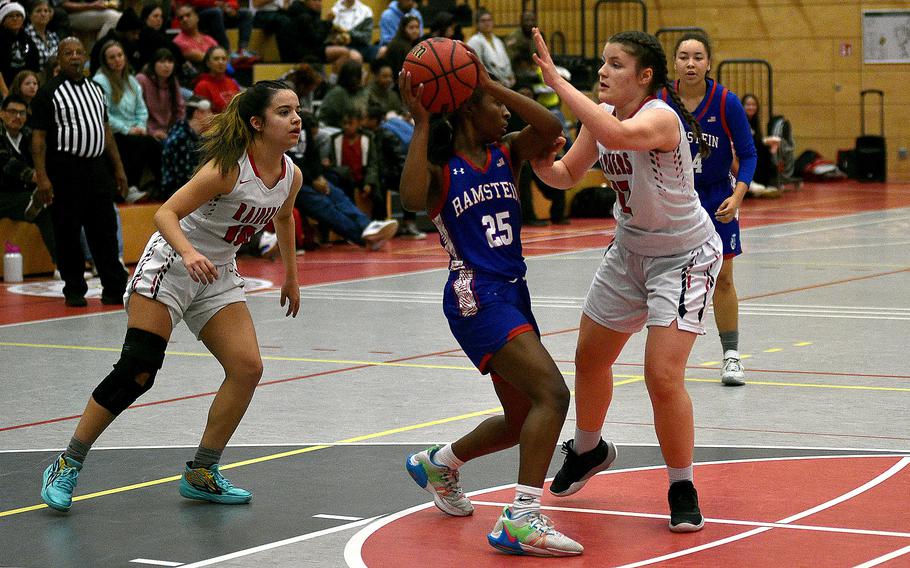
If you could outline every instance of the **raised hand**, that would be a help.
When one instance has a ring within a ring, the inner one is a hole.
[[[421,101],[424,85],[422,84],[418,86],[415,93],[412,87],[412,78],[410,72],[402,70],[399,76],[399,93],[403,104],[408,110],[416,122],[421,121],[428,121],[431,113],[424,107]]]
[[[564,80],[559,74],[556,66],[552,59],[545,41],[539,29],[535,27],[532,31],[537,53],[532,55],[533,60],[541,69],[544,81],[548,86],[552,87],[559,81]]]

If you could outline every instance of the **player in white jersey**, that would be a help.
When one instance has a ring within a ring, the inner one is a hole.
[[[279,299],[288,316],[296,316],[300,305],[294,239],[293,203],[302,182],[301,172],[284,153],[298,142],[301,125],[298,96],[281,82],[262,81],[235,97],[223,113],[215,117],[203,143],[199,171],[159,209],[154,218],[159,231],[150,238],[128,287],[125,302],[129,318],[126,337],[119,361],[93,392],[65,452],[45,470],[41,493],[46,505],[61,511],[69,510],[78,475],[90,447],[119,414],[150,388],[162,363],[170,334],[182,318],[224,368],[225,378],[209,410],[207,424],[193,461],[186,463],[178,491],[186,498],[229,504],[248,503],[252,493],[234,486],[221,475],[218,464],[221,454],[245,412],[262,374],[262,363],[253,322],[244,300],[242,277],[237,273],[235,255],[239,247],[271,221],[274,225],[286,274]]]
[[[601,431],[612,397],[612,366],[632,334],[648,326],[643,370],[653,409],[655,428],[669,475],[670,531],[695,532],[704,525],[693,481],[694,426],[692,405],[684,384],[685,365],[697,335],[704,333],[703,317],[712,296],[714,281],[722,265],[721,241],[695,193],[691,154],[682,123],[671,107],[653,96],[667,81],[666,57],[657,39],[643,32],[623,32],[610,37],[603,51],[604,63],[599,72],[599,106],[559,75],[539,31],[534,30],[538,61],[546,82],[583,123],[576,141],[560,161],[554,162],[556,149],[531,164],[544,183],[557,188],[571,188],[597,160],[618,197],[613,211],[617,221],[616,238],[606,252],[586,298],[576,352],[576,437],[563,444],[566,460],[550,486],[551,493],[562,496],[577,492],[592,475],[609,467],[617,455],[615,445],[602,440]],[[684,119],[701,140],[698,123],[687,113]]]

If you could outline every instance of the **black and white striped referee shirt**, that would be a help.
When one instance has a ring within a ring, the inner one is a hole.
[[[76,83],[61,73],[40,89],[32,103],[32,128],[46,131],[46,142],[48,151],[79,157],[92,158],[101,156],[105,149],[105,124],[108,120],[104,94],[100,86],[87,78]]]

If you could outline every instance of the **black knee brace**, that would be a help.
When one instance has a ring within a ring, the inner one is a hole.
[[[92,396],[97,403],[115,415],[118,415],[152,387],[155,375],[162,365],[167,344],[167,340],[156,334],[136,328],[128,328],[120,359],[114,366],[113,370],[93,391]],[[143,384],[136,381],[144,374],[149,375]]]

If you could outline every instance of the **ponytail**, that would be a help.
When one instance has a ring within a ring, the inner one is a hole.
[[[702,136],[702,130],[698,122],[682,103],[678,95],[668,79],[667,58],[661,45],[655,36],[639,31],[628,31],[615,34],[607,42],[623,44],[623,49],[637,60],[639,69],[651,68],[653,73],[650,94],[655,95],[661,87],[665,88],[669,96],[680,111],[684,120],[699,143],[699,155],[705,160],[710,153],[710,149]]]
[[[702,160],[707,159],[711,152],[710,148],[702,135],[702,130],[700,124],[690,112],[686,108],[680,99],[678,94],[671,83],[665,82],[664,88],[675,105],[682,115],[684,120],[695,137],[698,142],[699,148],[698,153]]]
[[[214,116],[210,127],[204,136],[200,150],[199,168],[211,161],[222,176],[226,176],[248,149],[257,134],[250,121],[252,117],[257,116],[264,119],[265,112],[268,108],[275,93],[282,90],[291,90],[285,83],[278,81],[259,81],[247,90],[236,95],[223,112]]]

